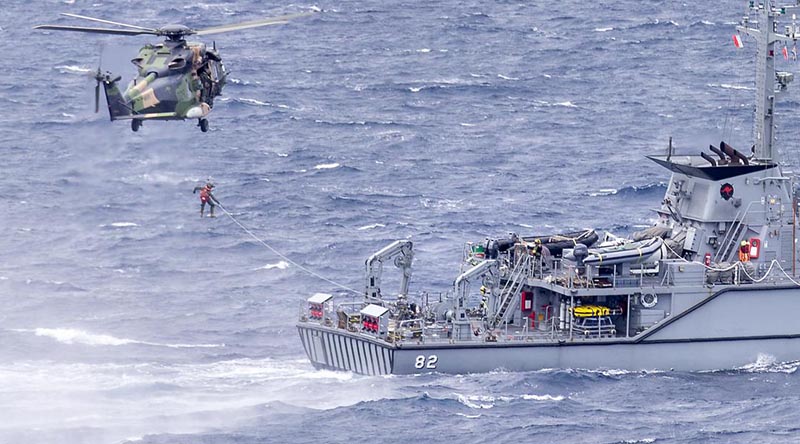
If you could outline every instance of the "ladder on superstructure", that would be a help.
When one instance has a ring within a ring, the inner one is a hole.
[[[528,255],[524,255],[515,265],[510,274],[509,278],[503,286],[500,293],[501,299],[500,307],[492,318],[491,327],[496,327],[502,323],[506,323],[509,312],[508,309],[514,301],[518,299],[522,288],[525,284],[532,273],[532,257]]]

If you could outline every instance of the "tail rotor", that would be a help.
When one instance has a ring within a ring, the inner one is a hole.
[[[96,79],[95,94],[95,113],[99,113],[100,88],[102,76],[100,68],[98,67],[95,78]]]
[[[105,49],[105,45],[100,45],[100,52],[98,66],[95,76],[96,83],[95,90],[95,113],[99,113],[100,88],[103,78],[101,70],[103,57],[103,53]]]

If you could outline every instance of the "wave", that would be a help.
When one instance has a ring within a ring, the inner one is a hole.
[[[267,264],[263,266],[256,269],[257,270],[265,270],[274,269],[276,268],[281,270],[289,268],[289,263],[285,261],[280,261],[280,262],[272,264]]]
[[[494,407],[493,400],[494,399],[490,397],[476,396],[465,396],[458,393],[457,398],[458,402],[470,408],[475,409],[489,409]],[[490,403],[479,403],[482,401],[487,401],[487,397],[489,402]]]
[[[125,228],[136,227],[140,226],[136,223],[132,222],[114,222],[110,224],[103,224],[99,225],[99,227],[104,228],[110,227],[117,228]]]
[[[368,230],[378,228],[382,228],[387,226],[384,224],[378,223],[374,223],[376,224],[372,224],[364,226],[357,228],[357,230]]]
[[[735,369],[735,371],[747,373],[779,373],[794,374],[800,367],[800,361],[796,361],[778,362],[776,358],[773,356],[765,354],[759,354],[755,362],[746,365]]]
[[[756,89],[753,87],[742,85],[736,85],[720,83],[721,84],[711,83],[706,85],[709,87],[714,88],[730,89],[737,90],[745,90],[752,91]]]
[[[420,203],[426,208],[433,208],[437,209],[441,208],[454,210],[464,207],[464,200],[436,199],[428,198],[420,199]]]
[[[507,404],[521,400],[525,401],[548,402],[559,402],[568,398],[560,395],[551,395],[547,394],[543,395],[527,394],[502,396],[480,395],[465,395],[456,393],[454,399],[463,405],[472,409],[479,410],[491,409],[498,403],[503,403]],[[429,398],[434,399],[435,398],[428,395]]]
[[[90,333],[82,330],[67,328],[38,328],[34,329],[14,329],[10,331],[29,333],[33,333],[37,336],[50,338],[62,343],[70,345],[77,344],[96,346],[144,345],[173,348],[218,348],[225,347],[225,344],[172,344],[143,341],[125,338],[119,338],[110,335]]]
[[[59,65],[54,67],[54,69],[58,69],[60,73],[67,74],[78,74],[83,75],[94,71],[93,69],[80,66],[72,65]]]
[[[521,395],[521,399],[527,400],[540,401],[562,401],[566,398],[564,396],[540,395]]]
[[[234,98],[234,102],[252,106],[267,107],[277,107],[279,108],[288,109],[289,107],[285,105],[276,105],[272,103],[260,101],[255,99],[243,98]]]
[[[580,108],[571,101],[565,101],[552,103],[550,102],[539,100],[534,100],[534,104],[538,106],[550,107],[554,107],[558,106],[560,107],[575,108]]]
[[[330,163],[326,164],[319,164],[313,167],[313,168],[318,170],[339,168],[341,165],[338,163]]]
[[[667,182],[655,182],[643,185],[634,185],[623,187],[618,189],[612,188],[601,189],[593,192],[588,193],[588,196],[593,197],[610,196],[619,195],[623,196],[638,195],[648,195],[651,193],[665,189],[667,186]]]
[[[675,21],[671,20],[665,20],[655,19],[645,23],[641,23],[627,28],[626,29],[650,28],[669,27],[678,27],[681,25]]]
[[[411,126],[405,123],[392,121],[391,120],[385,121],[372,121],[360,120],[338,121],[325,120],[319,119],[315,119],[314,122],[318,124],[328,125],[335,126]]]

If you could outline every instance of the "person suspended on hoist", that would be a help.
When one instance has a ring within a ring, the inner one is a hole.
[[[214,187],[215,187],[213,183],[209,182],[204,186],[198,186],[193,189],[193,195],[200,191],[200,200],[201,204],[200,209],[200,217],[202,218],[204,215],[204,209],[206,204],[209,204],[210,208],[210,212],[209,217],[215,217],[214,210],[215,206],[219,205],[219,201],[213,196],[212,191]]]
[[[743,240],[740,245],[739,254],[739,261],[742,262],[748,262],[750,259],[750,244],[747,240]]]

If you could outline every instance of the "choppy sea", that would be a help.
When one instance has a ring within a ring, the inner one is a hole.
[[[433,2],[361,0],[287,4],[270,0],[193,2],[102,0],[6,0],[0,10],[0,199],[0,443],[208,443],[498,443],[800,443],[800,363],[778,363],[765,356],[743,368],[702,373],[569,369],[519,373],[369,377],[313,369],[305,357],[294,326],[301,303],[314,292],[339,293],[340,288],[309,275],[253,240],[228,216],[200,219],[193,187],[212,177],[220,200],[240,223],[291,260],[346,287],[361,288],[365,257],[398,237],[414,240],[416,253],[412,291],[446,291],[457,274],[463,242],[509,233],[542,234],[591,227],[624,234],[650,224],[669,175],[644,157],[665,152],[671,136],[677,153],[696,153],[721,139],[746,150],[752,139],[753,82],[752,43],[737,51],[730,40],[746,2],[442,0]],[[197,28],[314,9],[322,12],[289,24],[214,36],[233,78],[211,114],[211,131],[203,135],[193,122],[147,122],[138,133],[93,111],[93,71],[99,63],[129,80],[135,69],[128,63],[138,46],[153,39],[34,31],[36,23],[88,24],[58,17],[63,11],[146,26],[180,23]],[[789,168],[795,167],[800,139],[799,92],[789,91],[778,107],[778,138]],[[779,60],[780,69],[797,71],[798,64]]]

